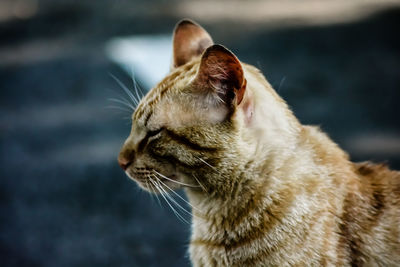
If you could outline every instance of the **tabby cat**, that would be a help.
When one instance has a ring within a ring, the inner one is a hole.
[[[391,171],[384,165],[350,162],[348,155],[316,127],[302,125],[256,67],[240,62],[232,52],[220,45],[215,45],[207,32],[197,24],[189,20],[183,20],[176,25],[173,38],[173,63],[170,73],[142,99],[132,117],[132,130],[120,152],[118,162],[127,174],[146,190],[153,192],[167,192],[183,187],[192,206],[192,233],[190,245],[190,257],[194,266],[400,266],[400,172]]]

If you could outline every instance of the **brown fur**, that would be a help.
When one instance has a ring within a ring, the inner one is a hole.
[[[350,162],[347,154],[316,127],[301,125],[284,102],[256,68],[240,62],[229,50],[217,45],[199,49],[206,43],[212,44],[211,38],[198,24],[185,20],[176,26],[175,35],[180,39],[174,41],[174,67],[170,74],[146,95],[133,115],[132,131],[121,150],[119,161],[127,174],[146,190],[165,194],[171,190],[184,187],[193,209],[190,255],[194,266],[400,266],[400,173],[390,170],[384,165]],[[186,43],[192,46],[182,49]]]

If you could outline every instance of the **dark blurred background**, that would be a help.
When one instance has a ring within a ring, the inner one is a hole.
[[[105,47],[113,37],[170,34],[176,22],[185,16],[196,20],[210,32],[216,42],[226,45],[243,61],[259,67],[281,96],[286,100],[303,123],[318,125],[346,150],[354,161],[372,160],[389,164],[393,168],[400,169],[400,33],[400,1],[372,1],[368,0],[340,1],[293,0],[273,1],[187,1],[155,0],[139,1],[117,0],[113,1],[97,0],[0,0],[0,266],[190,266],[186,251],[190,233],[190,226],[178,220],[164,203],[161,208],[151,196],[137,188],[118,167],[116,159],[120,147],[130,130],[129,114],[108,108],[110,98],[122,92],[118,84],[107,73],[112,73],[132,89],[130,76],[108,58]],[[138,83],[144,85],[140,77],[136,77]]]

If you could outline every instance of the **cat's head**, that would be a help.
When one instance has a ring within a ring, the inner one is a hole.
[[[253,67],[242,64],[234,54],[221,45],[214,45],[210,35],[200,26],[189,20],[183,20],[175,27],[173,42],[173,63],[170,73],[142,99],[132,117],[132,129],[121,150],[118,160],[124,171],[142,187],[152,192],[157,185],[165,190],[174,189],[184,186],[197,190],[203,190],[209,192],[220,192],[237,184],[243,170],[252,168],[261,150],[267,150],[272,148],[259,143],[265,138],[276,138],[293,128],[285,122],[280,123],[278,118],[291,115],[284,103],[275,93],[259,72]],[[277,109],[276,114],[267,114],[273,109]],[[264,133],[265,128],[269,129],[270,135]]]

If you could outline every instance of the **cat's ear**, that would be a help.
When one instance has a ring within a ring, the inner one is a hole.
[[[179,21],[174,30],[173,39],[173,68],[183,65],[189,61],[193,58],[202,54],[204,50],[213,44],[213,41],[209,34],[199,25],[192,21],[187,19]]]
[[[200,66],[196,77],[193,82],[196,89],[214,97],[216,103],[222,102],[229,106],[234,105],[239,105],[242,101],[246,87],[246,80],[244,77],[242,66],[240,62],[232,52],[220,45],[214,45],[206,49],[202,56]]]

